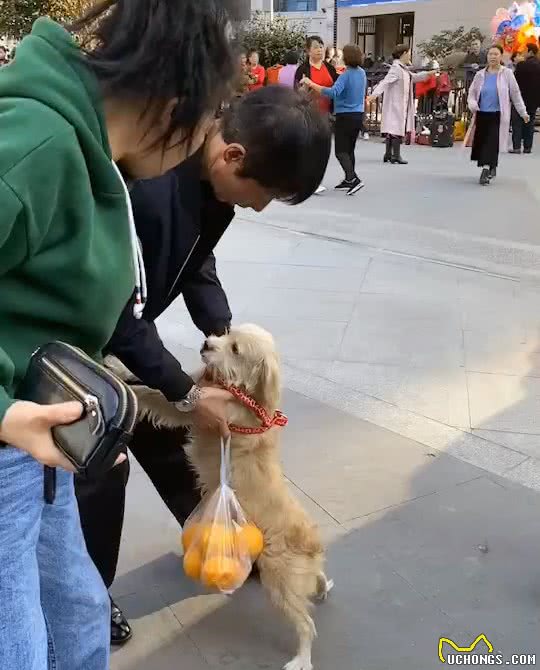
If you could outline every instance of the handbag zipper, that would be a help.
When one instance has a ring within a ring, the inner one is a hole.
[[[115,375],[111,373],[104,367],[97,364],[93,359],[80,349],[67,343],[60,343],[65,347],[88,361],[93,366],[99,368],[99,374],[114,383],[115,388],[118,390],[121,397],[120,410],[120,417],[118,422],[126,432],[131,433],[135,425],[137,417],[137,411],[135,411],[133,417],[130,418],[130,424],[124,428],[122,425],[126,417],[127,411],[129,405],[128,396],[132,398],[132,403],[137,409],[137,399],[135,393],[125,383],[118,379]]]
[[[91,431],[92,435],[99,435],[103,433],[104,423],[102,413],[97,397],[89,393],[81,386],[77,383],[58,366],[45,357],[41,357],[41,363],[51,372],[60,379],[62,384],[84,405],[87,415],[93,419],[93,426]]]

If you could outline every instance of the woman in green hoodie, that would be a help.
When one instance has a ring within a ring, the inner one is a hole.
[[[200,146],[217,105],[226,95],[236,72],[236,59],[231,49],[229,20],[219,0],[106,0],[72,28],[91,38],[92,50],[85,51],[66,29],[47,19],[39,19],[17,50],[16,60],[0,72],[0,433],[0,666],[6,670],[109,670],[110,611],[108,594],[87,554],[81,532],[70,465],[53,444],[50,427],[78,419],[83,408],[77,403],[43,406],[17,400],[17,388],[34,349],[56,339],[75,345],[98,358],[135,288],[137,316],[144,306],[144,269],[138,248],[125,179],[155,177],[175,166]],[[44,464],[59,468],[55,503],[46,505],[43,495]]]

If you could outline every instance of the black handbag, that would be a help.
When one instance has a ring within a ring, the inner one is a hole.
[[[86,478],[96,477],[113,467],[118,455],[125,451],[130,441],[137,417],[137,399],[132,389],[104,367],[98,364],[78,348],[58,341],[41,346],[32,356],[26,374],[19,387],[16,398],[44,405],[76,400],[84,406],[84,414],[72,424],[53,427],[52,433],[55,444],[75,467],[79,476]],[[54,498],[54,470],[46,467],[45,494],[48,503]]]

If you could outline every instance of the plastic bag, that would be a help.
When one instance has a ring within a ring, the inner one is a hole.
[[[215,492],[206,496],[186,521],[182,535],[182,542],[184,549],[184,570],[187,576],[223,593],[229,594],[241,587],[250,574],[253,564],[263,550],[263,536],[259,529],[249,523],[230,484],[230,438],[226,443],[221,439],[221,458],[220,485]]]

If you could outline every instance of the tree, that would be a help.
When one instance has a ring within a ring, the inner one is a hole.
[[[90,0],[0,0],[0,35],[15,39],[20,39],[26,34],[30,32],[33,22],[40,16],[47,15],[61,22],[68,21],[82,14],[86,8],[90,4]]]
[[[299,51],[304,48],[307,25],[301,21],[290,22],[284,16],[275,16],[272,22],[264,12],[256,12],[250,20],[240,27],[238,37],[246,50],[255,50],[259,52],[261,64],[267,67],[283,62],[286,51],[295,50]]]
[[[444,30],[436,34],[429,40],[418,43],[419,50],[426,56],[431,59],[439,60],[455,52],[460,52],[467,51],[472,40],[477,39],[483,42],[485,38],[480,29],[475,26],[466,32],[464,26],[460,26],[457,30]]]
[[[46,0],[0,0],[0,35],[15,39],[19,39],[29,32],[34,21],[41,15],[45,13],[45,8]]]

